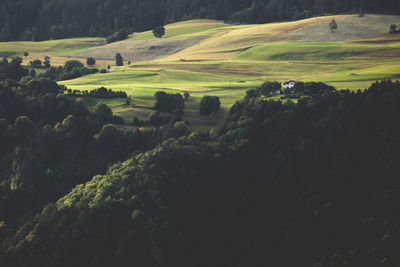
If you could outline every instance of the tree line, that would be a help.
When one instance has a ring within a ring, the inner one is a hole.
[[[290,20],[325,14],[370,12],[375,13],[400,13],[400,3],[396,0],[251,0],[129,0],[86,0],[82,1],[36,0],[5,0],[0,3],[0,41],[21,40],[32,40],[36,41],[72,37],[100,36],[107,37],[109,42],[125,38],[127,33],[130,33],[153,29],[158,26],[177,21],[201,18],[215,19],[241,23],[262,23],[281,20]]]

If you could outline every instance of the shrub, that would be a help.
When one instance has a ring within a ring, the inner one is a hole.
[[[96,64],[96,60],[94,58],[90,57],[89,56],[86,60],[86,63],[88,66],[92,66]]]
[[[389,33],[399,33],[400,31],[399,29],[398,31],[398,28],[396,24],[392,24],[390,25],[390,29]]]
[[[220,101],[219,97],[215,96],[204,96],[201,100],[199,109],[200,113],[207,116],[218,111],[220,108]]]
[[[329,24],[330,29],[332,32],[338,28],[338,26],[335,20],[336,19],[332,19],[332,20]]]
[[[184,92],[184,99],[185,101],[189,99],[190,95],[188,92]]]

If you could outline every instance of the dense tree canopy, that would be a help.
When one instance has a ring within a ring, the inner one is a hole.
[[[18,57],[13,59],[9,62],[9,60],[4,58],[0,58],[0,82],[7,79],[10,79],[18,81],[23,77],[29,75],[29,71],[21,66],[22,60],[22,59]]]
[[[107,105],[100,103],[91,111],[87,109],[80,99],[73,99],[63,94],[66,89],[52,80],[45,78],[34,79],[23,85],[10,79],[14,75],[5,73],[7,81],[0,84],[0,221],[0,228],[6,225],[7,230],[13,230],[44,207],[47,203],[55,201],[67,193],[75,186],[106,170],[107,166],[121,160],[125,160],[129,156],[153,148],[164,139],[171,137],[178,137],[180,133],[187,134],[180,129],[172,126],[152,131],[123,131],[110,124],[123,124],[122,118],[115,116]],[[111,94],[108,90],[98,90],[95,92]],[[4,227],[0,232],[2,241]]]
[[[262,100],[257,96],[247,96],[233,106],[223,127],[211,133],[193,133],[188,135],[184,123],[176,123],[172,129],[176,135],[144,153],[135,153],[126,160],[109,168],[106,173],[74,182],[85,182],[76,186],[61,198],[48,204],[34,216],[15,202],[23,196],[8,190],[9,181],[3,182],[3,192],[0,226],[1,243],[0,250],[0,262],[2,266],[276,266],[398,266],[400,262],[398,251],[400,244],[400,220],[397,214],[399,205],[400,183],[398,175],[400,171],[400,129],[396,124],[400,119],[400,83],[389,82],[375,83],[368,90],[355,92],[342,91],[335,94],[321,94],[300,98],[298,104]],[[9,144],[9,140],[28,140],[33,137],[34,143],[24,142],[15,152],[16,167],[9,171],[18,189],[31,190],[30,185],[38,183],[42,191],[36,191],[35,198],[42,197],[48,190],[42,189],[60,169],[54,165],[63,155],[71,157],[70,150],[64,150],[62,155],[53,150],[67,142],[78,142],[80,151],[83,137],[79,127],[82,114],[78,113],[67,117],[55,127],[48,125],[35,130],[36,120],[16,114],[16,120],[0,119],[0,143]],[[104,124],[93,140],[90,135],[85,137],[101,146],[92,146],[100,157],[105,154],[116,155],[118,149],[128,148],[120,138],[125,135],[110,124]],[[36,167],[32,160],[42,146],[50,150],[42,156],[54,163]],[[94,113],[110,114],[106,107],[100,105]],[[84,163],[74,162],[81,168],[72,168],[76,175],[90,160]],[[13,218],[9,209],[17,209],[24,212]],[[10,153],[15,150],[12,144],[0,153]],[[33,175],[41,179],[29,181]],[[57,138],[67,138],[62,142]]]
[[[260,23],[273,21],[298,19],[316,15],[339,13],[358,13],[360,9],[360,2],[364,3],[361,11],[375,13],[383,12],[396,13],[400,12],[400,2],[396,0],[371,0],[365,1],[353,0],[228,0],[121,0],[25,0],[3,0],[0,4],[0,41],[17,40],[39,40],[63,38],[67,37],[98,36],[109,37],[111,42],[126,37],[125,33],[130,33],[153,29],[157,26],[177,21],[195,18],[207,18],[223,20],[229,20],[242,23]],[[120,32],[123,28],[125,32]]]

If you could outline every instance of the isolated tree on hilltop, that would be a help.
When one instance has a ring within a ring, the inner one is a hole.
[[[160,38],[165,35],[165,30],[164,26],[159,26],[157,27],[152,31],[154,36],[158,38]]]
[[[335,20],[336,19],[332,19],[332,20],[329,24],[330,29],[332,32],[338,28],[338,26]]]
[[[120,53],[117,53],[115,56],[116,67],[117,66],[123,66],[123,59]]]

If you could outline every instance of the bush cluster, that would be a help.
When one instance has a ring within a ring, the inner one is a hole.
[[[185,106],[184,98],[183,98],[181,94],[177,93],[178,94],[170,94],[163,91],[159,91],[155,93],[155,96],[156,102],[154,106],[155,109],[164,112],[171,112],[175,109],[177,109],[184,110]]]
[[[99,70],[95,68],[86,68],[80,61],[74,60],[70,60],[65,63],[63,67],[59,66],[60,67],[51,67],[47,69],[44,73],[37,75],[40,77],[47,77],[54,80],[59,81],[73,79],[83,76],[91,74],[94,74],[99,72]]]

